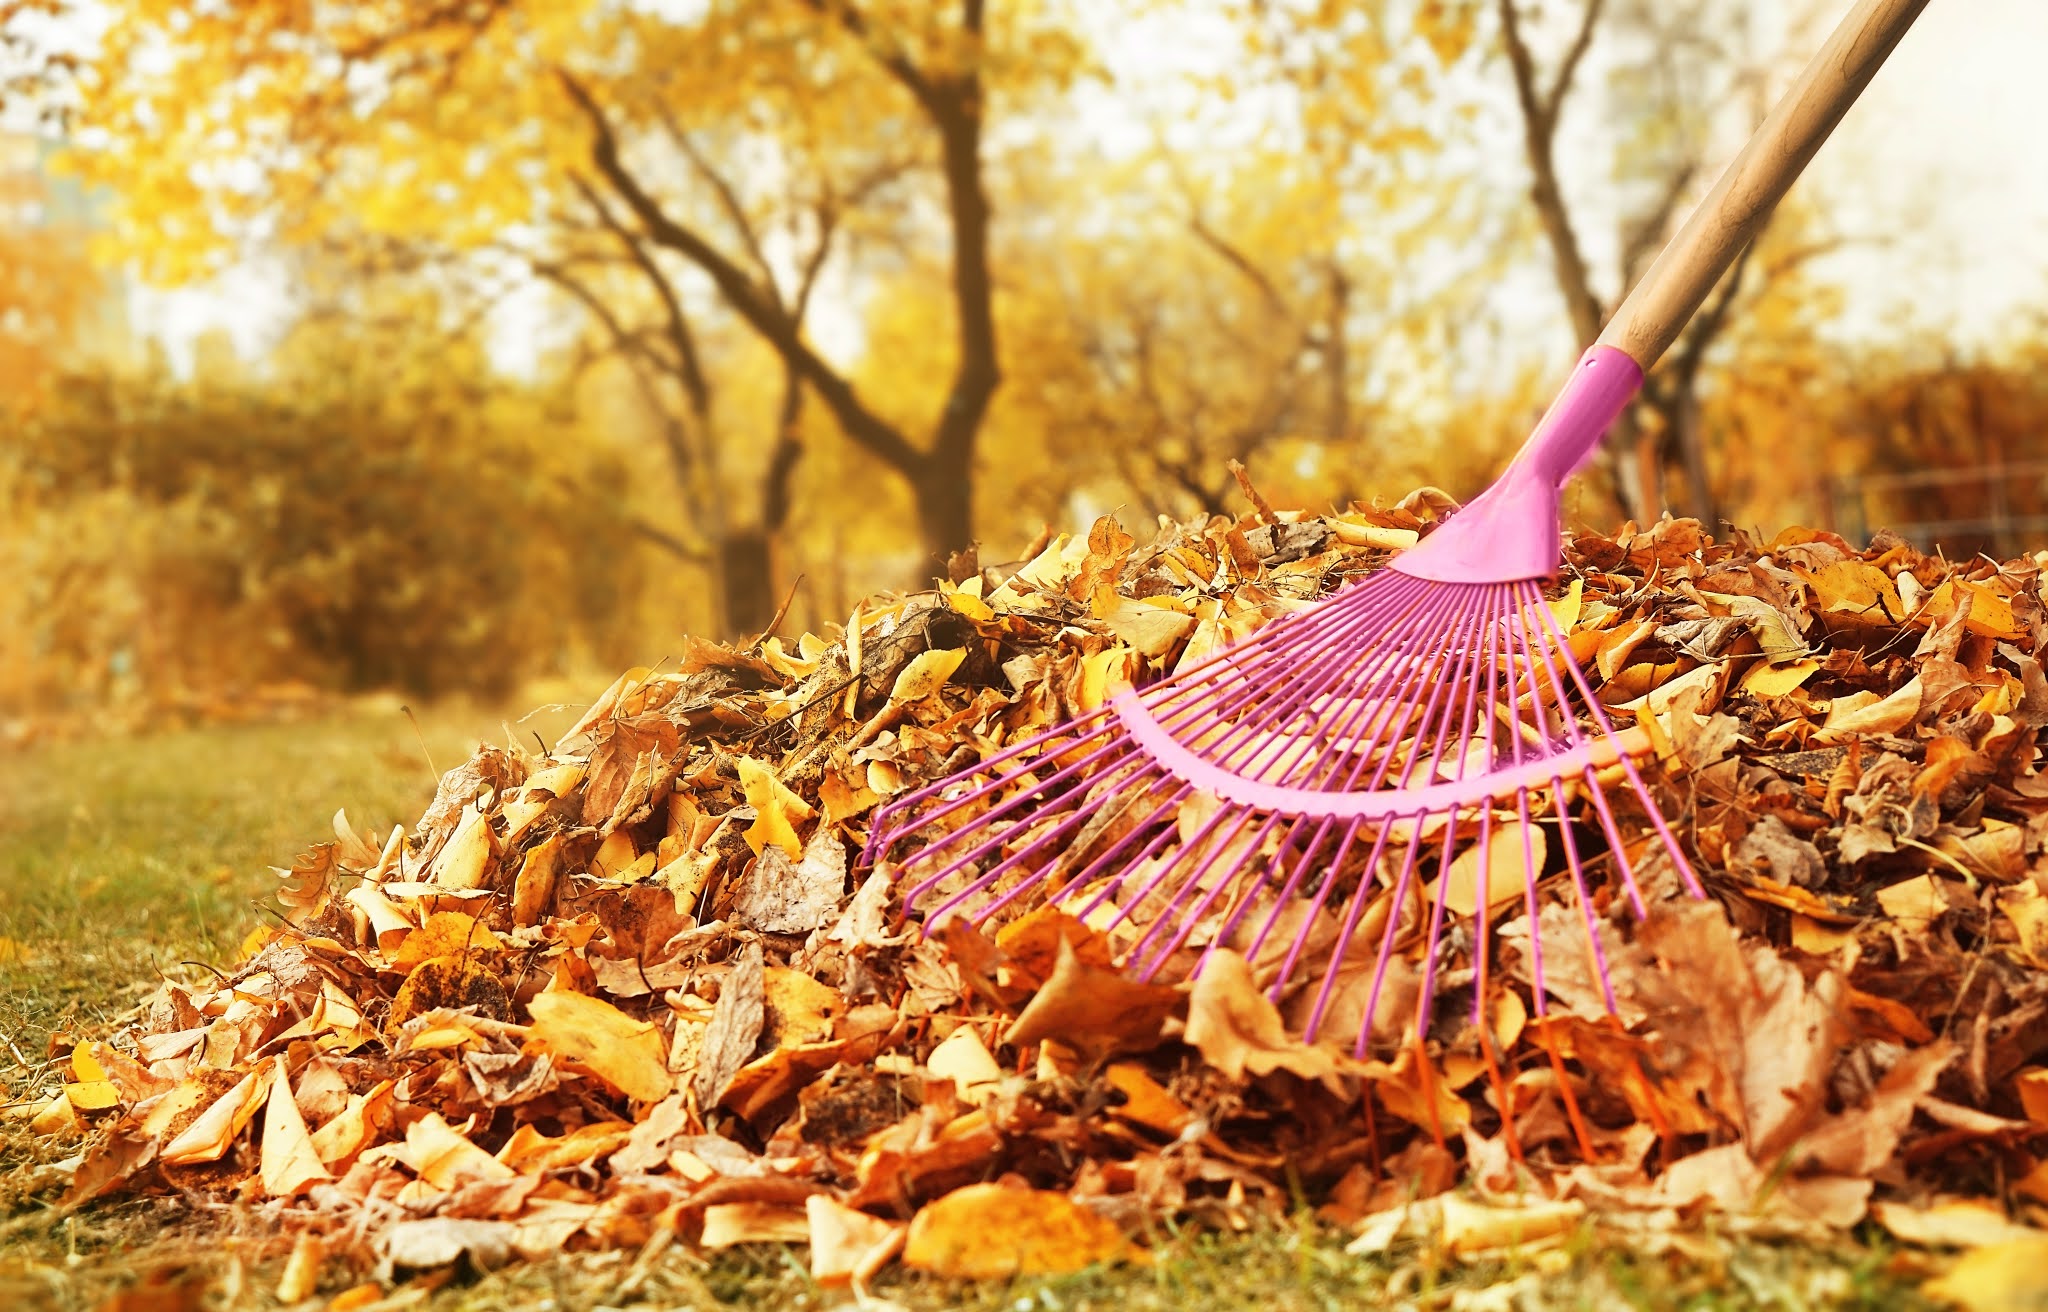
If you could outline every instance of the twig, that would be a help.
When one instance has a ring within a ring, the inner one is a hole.
[[[411,724],[433,777],[433,781],[438,789],[441,775],[433,760],[417,717],[409,705],[402,705],[400,709]]]

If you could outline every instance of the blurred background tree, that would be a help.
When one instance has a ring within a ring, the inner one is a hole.
[[[687,630],[750,638],[775,623],[829,624],[864,594],[1013,559],[1049,525],[1242,511],[1229,460],[1245,462],[1273,501],[1315,508],[1432,483],[1469,496],[1521,439],[1558,378],[1841,7],[1837,0],[506,0],[172,1],[0,2],[0,201],[1,568],[21,583],[0,601],[0,707],[78,690],[148,696],[293,678],[329,688],[492,689],[580,664],[658,658]],[[1911,238],[1916,214],[1825,204],[1799,191],[1661,368],[1569,513],[1596,526],[1673,511],[1749,525],[1899,525],[1962,547],[2016,549],[2039,517],[2039,323],[1938,350],[1860,310],[1842,252]],[[128,323],[148,288],[199,298],[235,338],[162,349]],[[1943,448],[1976,463],[1936,485],[1917,472]]]

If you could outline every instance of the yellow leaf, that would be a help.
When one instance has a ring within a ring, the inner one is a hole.
[[[780,781],[769,767],[756,759],[743,757],[738,760],[737,768],[747,802],[755,809],[757,818],[744,835],[757,856],[767,843],[777,844],[792,858],[801,857],[803,846],[794,825],[813,816],[814,809]]]
[[[617,879],[637,858],[638,854],[632,839],[625,829],[616,829],[604,839],[591,861],[591,873],[600,879]]]
[[[1833,745],[1858,737],[1894,733],[1912,723],[1919,714],[1923,693],[1922,677],[1916,676],[1889,696],[1872,700],[1877,695],[1866,693],[1836,699],[1830,707],[1826,722],[1812,740],[1814,745]]]
[[[1821,662],[1814,659],[1804,659],[1779,667],[1760,662],[1745,675],[1741,684],[1743,690],[1757,697],[1784,697],[1801,686],[1821,668]]]
[[[1922,1208],[1890,1200],[1873,1203],[1870,1213],[1875,1220],[1903,1243],[1934,1247],[1982,1248],[2009,1242],[2048,1239],[2041,1231],[2010,1221],[2001,1207],[1980,1200],[1950,1200]]]
[[[280,1304],[291,1305],[310,1299],[317,1290],[320,1275],[328,1254],[326,1242],[320,1236],[304,1231],[296,1240],[276,1287],[276,1298]]]
[[[1949,902],[1943,881],[1930,874],[1924,874],[1878,890],[1877,899],[1888,915],[1909,931],[1923,929],[1947,909]]]
[[[992,1184],[970,1184],[922,1208],[910,1224],[903,1260],[906,1266],[954,1279],[997,1279],[1078,1271],[1092,1264],[1129,1258],[1135,1253],[1116,1224],[1064,1194]]]
[[[1521,899],[1531,868],[1540,877],[1547,855],[1547,841],[1543,830],[1533,823],[1525,827],[1518,819],[1496,824],[1488,842],[1486,899],[1490,910]],[[1453,860],[1449,869],[1445,905],[1450,913],[1471,918],[1477,909],[1480,849],[1476,841]],[[1430,905],[1434,906],[1442,879],[1430,879],[1425,892]]]
[[[2039,1307],[2048,1302],[2048,1235],[1978,1248],[1964,1255],[1947,1273],[1923,1286],[1925,1295],[1957,1305],[1969,1312],[2010,1312],[2014,1309]]]
[[[911,660],[897,676],[890,694],[890,702],[899,704],[917,701],[938,691],[966,659],[965,649],[935,649],[923,652]]]
[[[537,925],[554,902],[559,862],[563,841],[560,832],[551,835],[528,851],[516,877],[513,894],[512,917],[515,926],[524,927]]]
[[[1553,1201],[1540,1200],[1509,1206],[1491,1206],[1467,1201],[1453,1193],[1446,1193],[1438,1201],[1441,1210],[1443,1242],[1450,1252],[1462,1254],[1516,1247],[1556,1237],[1575,1228],[1586,1213],[1585,1204],[1577,1200]]]
[[[62,1092],[38,1105],[30,1121],[31,1132],[45,1136],[64,1134],[80,1128],[82,1124],[70,1099]]]
[[[1564,595],[1548,602],[1558,631],[1565,634],[1570,634],[1578,623],[1582,613],[1584,588],[1582,579],[1574,578]]]
[[[430,881],[446,888],[469,889],[481,887],[485,882],[496,848],[489,815],[472,808],[465,816],[436,861]]]
[[[311,1135],[310,1141],[318,1158],[330,1169],[344,1166],[373,1141],[391,1114],[395,1097],[395,1081],[382,1080],[363,1093],[351,1095],[344,1109]]]
[[[71,1062],[75,1080],[81,1083],[104,1082],[109,1080],[108,1074],[101,1062],[93,1055],[90,1044],[82,1042],[74,1045]]]
[[[1967,598],[1971,607],[1963,625],[1967,632],[2016,642],[2026,636],[2026,629],[2015,616],[2010,599],[1986,584],[1951,579],[1934,588],[1921,615],[1936,621],[1950,614]]]
[[[926,1066],[933,1076],[952,1081],[960,1098],[971,1105],[980,1105],[993,1095],[1003,1072],[971,1026],[963,1025],[937,1046],[927,1059]]]
[[[1104,1082],[1124,1095],[1124,1103],[1110,1109],[1112,1115],[1170,1137],[1179,1135],[1192,1119],[1192,1113],[1187,1106],[1156,1082],[1142,1066],[1132,1061],[1111,1064],[1104,1072]]]
[[[1905,617],[1905,607],[1890,577],[1883,570],[1864,561],[1851,559],[1837,562],[1817,571],[1799,571],[1812,589],[1818,609],[1831,614],[1862,616],[1874,622],[1897,622]]]
[[[516,1172],[457,1132],[437,1113],[430,1111],[407,1127],[402,1157],[420,1179],[436,1189],[451,1190],[469,1182],[514,1179]]]
[[[1080,684],[1076,696],[1078,708],[1084,713],[1098,709],[1117,691],[1130,683],[1134,653],[1130,648],[1119,645],[1084,658],[1081,663]]]
[[[318,1235],[307,1232],[299,1234],[276,1287],[276,1298],[281,1304],[290,1305],[307,1300],[316,1292],[320,1273],[327,1256],[326,1244]]]
[[[109,1079],[68,1083],[63,1086],[63,1094],[73,1108],[80,1112],[102,1111],[117,1107],[120,1101],[119,1090]]]
[[[1339,516],[1325,521],[1334,536],[1347,545],[1398,551],[1414,546],[1420,537],[1415,530],[1388,527],[1367,523],[1355,518]]]
[[[270,1095],[265,1114],[260,1153],[260,1177],[265,1193],[272,1197],[292,1197],[315,1183],[333,1178],[314,1149],[307,1127],[293,1098],[285,1066],[284,1054],[275,1058]]]
[[[520,1125],[496,1156],[503,1163],[520,1173],[555,1170],[583,1165],[615,1151],[629,1141],[634,1127],[623,1121],[606,1121],[582,1126],[561,1137],[549,1137],[528,1124]]]
[[[503,945],[497,936],[471,915],[453,911],[432,913],[423,925],[406,936],[390,962],[393,969],[409,972],[428,959],[443,956],[459,956],[500,949]]]
[[[649,1022],[637,1021],[600,999],[573,992],[551,991],[538,994],[527,1004],[533,1022],[529,1043],[580,1063],[637,1101],[653,1102],[670,1093],[674,1083],[666,1065],[667,1041],[659,1027]]]
[[[954,611],[977,622],[992,622],[995,617],[995,611],[984,600],[963,590],[954,589],[947,594],[948,602]]]
[[[2048,1067],[2027,1067],[2016,1074],[2015,1083],[2020,1100],[2028,1119],[2038,1124],[2048,1125]]]

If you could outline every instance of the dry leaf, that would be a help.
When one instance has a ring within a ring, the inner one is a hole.
[[[536,995],[527,1005],[534,1021],[529,1042],[533,1047],[579,1062],[631,1098],[645,1102],[658,1101],[668,1095],[673,1083],[666,1064],[667,1041],[658,1026],[633,1019],[604,1001],[574,992],[547,991]]]
[[[797,858],[804,850],[795,826],[813,816],[813,809],[779,780],[768,766],[750,757],[742,757],[735,763],[748,804],[756,810],[756,819],[746,832],[747,842],[757,855],[769,844],[777,845],[789,858]]]
[[[957,1190],[921,1209],[910,1223],[903,1256],[905,1266],[953,1279],[1000,1279],[1077,1271],[1092,1264],[1128,1258],[1133,1251],[1117,1225],[1060,1193],[976,1183]]]
[[[1308,1045],[1290,1036],[1275,1004],[1257,989],[1248,963],[1238,953],[1222,951],[1212,954],[1195,982],[1189,998],[1185,1041],[1200,1051],[1207,1063],[1233,1079],[1283,1070],[1302,1078],[1320,1081],[1340,1096],[1345,1092],[1344,1079],[1349,1064],[1325,1049]]]
[[[749,1062],[757,1046],[766,1021],[765,978],[762,947],[758,942],[747,944],[725,976],[711,1021],[705,1033],[694,1082],[698,1106],[707,1111],[720,1103],[740,1069]]]
[[[826,1287],[854,1283],[864,1284],[902,1248],[908,1228],[904,1223],[881,1219],[842,1205],[819,1193],[805,1200],[812,1279]]]
[[[274,1065],[266,1064],[253,1069],[164,1147],[158,1159],[167,1165],[186,1165],[219,1160],[259,1109],[275,1071]]]
[[[900,672],[894,682],[889,698],[889,702],[898,704],[920,700],[936,692],[958,669],[967,656],[964,649],[928,650],[917,655]]]
[[[292,1197],[320,1181],[332,1178],[313,1146],[307,1127],[291,1094],[284,1056],[279,1054],[274,1063],[268,1104],[265,1113],[260,1156],[260,1177],[265,1193],[272,1197]]]
[[[963,1025],[931,1052],[925,1064],[934,1077],[952,1081],[958,1095],[969,1104],[980,1105],[992,1096],[1002,1077],[1002,1070],[972,1027]]]
[[[1924,1294],[1970,1312],[2015,1312],[2019,1309],[2038,1308],[2048,1301],[2048,1235],[1992,1245],[1967,1252],[1947,1273],[1923,1286]]]
[[[1058,939],[1055,970],[1002,1037],[1002,1043],[1016,1048],[1052,1039],[1085,1051],[1103,1053],[1152,1047],[1158,1042],[1166,1018],[1181,1004],[1180,992],[1170,987],[1139,982],[1118,972],[1085,964],[1065,937]]]
[[[802,1243],[810,1239],[811,1225],[805,1210],[791,1206],[754,1202],[739,1202],[705,1207],[700,1245],[711,1250],[745,1243]]]
[[[2002,1209],[1985,1202],[1953,1200],[1923,1208],[1892,1201],[1881,1201],[1872,1205],[1872,1218],[1903,1243],[1932,1247],[1982,1248],[2004,1244],[2048,1241],[2048,1233],[2010,1221]]]
[[[733,905],[733,914],[740,923],[766,933],[795,934],[811,932],[829,923],[839,910],[846,880],[847,856],[842,842],[828,827],[820,826],[802,852],[802,860],[793,862],[780,845],[764,845],[751,872],[742,883]]]

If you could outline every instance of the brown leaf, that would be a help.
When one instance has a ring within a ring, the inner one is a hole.
[[[766,1021],[765,976],[762,947],[756,942],[747,944],[724,977],[716,1006],[705,1035],[693,1086],[699,1107],[707,1112],[720,1104],[738,1071],[749,1062],[758,1044]]]
[[[1324,1048],[1307,1045],[1290,1036],[1275,1004],[1257,989],[1248,963],[1236,952],[1220,951],[1212,954],[1195,982],[1189,998],[1185,1038],[1210,1065],[1234,1079],[1248,1074],[1259,1076],[1282,1070],[1303,1078],[1320,1081],[1334,1093],[1345,1094],[1344,1077],[1351,1065]]]
[[[839,910],[846,880],[847,854],[842,842],[828,827],[820,826],[802,852],[801,861],[793,861],[779,845],[764,846],[749,875],[742,881],[733,905],[733,915],[740,923],[765,933],[806,934],[829,923]]]
[[[1116,971],[1084,964],[1070,943],[1061,937],[1052,974],[1005,1033],[1002,1042],[1015,1048],[1053,1039],[1084,1052],[1096,1054],[1148,1049],[1159,1042],[1164,1021],[1182,1003],[1179,991],[1168,986],[1138,982]]]

